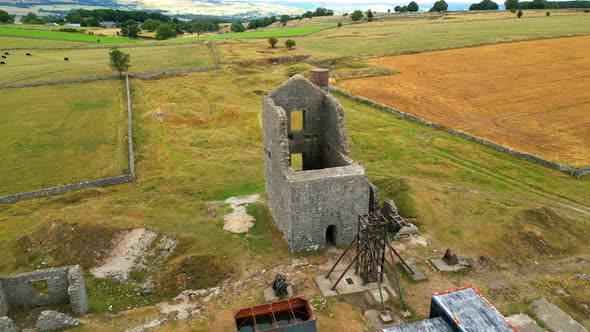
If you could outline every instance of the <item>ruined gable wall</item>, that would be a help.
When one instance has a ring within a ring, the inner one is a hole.
[[[287,240],[290,236],[290,189],[286,182],[284,171],[289,168],[289,143],[286,135],[287,131],[287,118],[283,109],[276,106],[271,98],[265,97],[263,100],[263,134],[264,156],[265,180],[265,188],[266,204],[278,227]]]
[[[324,100],[324,113],[323,111],[324,120],[325,144],[328,146],[324,149],[326,152],[326,157],[331,165],[342,165],[351,164],[352,160],[349,156],[350,153],[349,148],[348,133],[345,124],[344,115],[344,111],[341,105],[337,99],[328,94]]]

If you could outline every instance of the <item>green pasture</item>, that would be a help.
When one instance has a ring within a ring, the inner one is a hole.
[[[141,40],[119,37],[114,37],[84,34],[80,33],[72,33],[56,31],[49,31],[46,29],[38,29],[18,28],[13,25],[0,25],[0,36],[28,37],[33,38],[66,40],[79,41],[100,44],[132,43],[136,43]],[[55,29],[59,27],[51,27]]]
[[[0,99],[2,103],[0,110],[0,135],[3,143],[0,147],[0,195],[10,194],[122,174],[127,171],[126,118],[124,89],[120,81],[97,81],[97,82],[12,89],[0,89]]]
[[[49,39],[34,38],[22,37],[0,36],[0,52],[4,48],[20,48],[33,47],[37,48],[48,47],[80,47],[86,45],[95,45],[86,42],[78,41],[55,40]]]
[[[219,71],[170,76],[156,80],[132,80],[137,171],[137,182],[98,189],[89,189],[58,196],[0,205],[0,250],[11,253],[20,237],[43,226],[50,225],[57,219],[80,226],[132,228],[145,227],[183,240],[177,256],[211,255],[233,268],[232,280],[237,280],[254,272],[290,262],[290,254],[263,205],[252,205],[247,210],[258,218],[249,235],[229,233],[223,230],[223,208],[214,209],[208,202],[246,194],[264,194],[261,98],[294,73],[307,73],[311,66],[304,64],[271,66],[226,66]],[[336,94],[344,106],[352,158],[364,166],[369,179],[379,187],[381,199],[395,198],[404,216],[412,216],[422,232],[442,245],[451,245],[468,257],[485,256],[504,263],[516,261],[531,262],[531,247],[516,251],[501,244],[517,242],[516,234],[524,222],[518,217],[526,210],[547,206],[573,219],[560,227],[556,236],[553,228],[537,230],[553,247],[569,245],[567,255],[586,255],[590,247],[582,240],[571,240],[590,236],[588,220],[569,207],[584,209],[590,199],[590,178],[577,179],[561,172],[519,159],[492,149],[404,119]],[[232,302],[235,307],[256,304],[260,297],[259,288],[242,294]],[[10,109],[18,109],[26,99],[40,99],[20,88],[11,96],[1,96],[13,100]],[[19,268],[16,255],[8,255],[0,264],[0,272],[9,273]],[[93,90],[72,84],[72,97],[63,96],[64,87],[52,88],[60,99],[75,99],[82,91]],[[31,177],[45,178],[48,173],[45,166],[39,166]],[[81,125],[87,135],[99,126]],[[127,315],[123,314],[116,322],[124,325]],[[90,283],[89,294],[96,294],[96,286]],[[14,117],[1,123],[18,123]],[[80,173],[79,166],[67,174]],[[534,257],[539,261],[556,257]],[[91,330],[100,328],[85,324]],[[43,159],[36,162],[49,164]]]
[[[0,66],[0,83],[16,83],[103,75],[116,74],[109,68],[109,48],[87,49],[82,48],[61,50],[42,49],[27,51],[13,50],[5,61],[6,65]],[[139,47],[121,48],[125,52],[131,55],[131,65],[130,72],[144,72],[160,70],[209,66],[213,64],[211,52],[207,44],[192,44],[190,45],[180,45],[149,47]],[[26,57],[25,52],[30,52],[32,56]],[[63,61],[66,56],[70,61]]]
[[[68,40],[98,44],[104,43],[108,44],[127,43],[157,43],[161,42],[170,43],[178,43],[199,41],[206,40],[233,39],[265,38],[274,36],[278,37],[295,36],[301,36],[311,34],[337,25],[333,24],[320,24],[320,25],[273,29],[258,31],[247,32],[209,35],[197,37],[175,38],[163,41],[151,40],[134,39],[119,37],[104,36],[62,32],[52,30],[60,27],[32,26],[34,25],[21,27],[10,25],[0,25],[0,36],[25,37],[44,39]],[[32,40],[30,46],[35,47],[39,47]]]
[[[531,38],[552,37],[576,34],[590,34],[590,20],[588,15],[568,15],[544,17],[483,20],[437,23],[420,22],[420,24],[397,24],[389,22],[379,22],[348,25],[338,28],[326,30],[304,38],[296,38],[297,46],[304,53],[320,57],[331,57],[347,55],[379,54],[406,51],[414,51],[455,47],[481,43],[491,43]]]
[[[241,33],[233,33],[209,35],[197,37],[176,38],[163,41],[165,42],[184,42],[200,40],[209,40],[232,39],[268,38],[269,37],[280,37],[303,36],[327,29],[336,26],[336,24],[320,24],[320,25],[273,29],[258,31],[249,31]]]

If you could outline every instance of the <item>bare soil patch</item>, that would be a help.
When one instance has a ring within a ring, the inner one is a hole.
[[[105,259],[114,245],[112,239],[120,229],[103,225],[71,223],[60,220],[55,220],[46,225],[40,226],[30,233],[23,236],[17,241],[19,252],[24,254],[16,260],[18,266],[39,268],[66,265],[72,265],[79,264],[85,268],[95,266],[97,261]]]
[[[392,68],[401,74],[392,76],[352,79],[338,83],[343,88],[364,97],[419,116],[428,120],[482,137],[517,150],[576,167],[590,166],[590,147],[586,142],[590,141],[590,111],[590,92],[587,88],[590,77],[590,58],[586,55],[590,46],[590,36],[511,43],[372,59],[371,63]]]
[[[180,258],[175,262],[172,262],[169,269],[158,276],[157,283],[160,287],[159,291],[166,297],[176,296],[185,290],[196,290],[205,289],[216,286],[219,282],[228,277],[233,271],[232,267],[226,262],[215,256],[209,255],[194,255],[186,257]]]

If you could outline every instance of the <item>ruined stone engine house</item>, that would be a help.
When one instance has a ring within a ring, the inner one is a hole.
[[[314,250],[325,247],[327,242],[345,246],[353,239],[357,231],[358,216],[369,211],[370,188],[363,167],[349,158],[348,134],[344,122],[344,111],[338,100],[307,80],[303,76],[295,75],[263,98],[263,107],[265,187],[267,205],[277,225],[292,252]]]

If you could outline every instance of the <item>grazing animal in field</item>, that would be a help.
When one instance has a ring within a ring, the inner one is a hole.
[[[4,52],[4,55],[11,55],[7,52]]]
[[[66,61],[69,61],[69,58],[65,57],[64,60],[64,61],[68,62]]]
[[[4,65],[6,63],[2,61],[1,63],[0,61],[0,65]]]
[[[3,59],[7,59],[7,57],[3,55],[0,57]]]
[[[26,56],[32,56],[31,53],[26,53]]]

